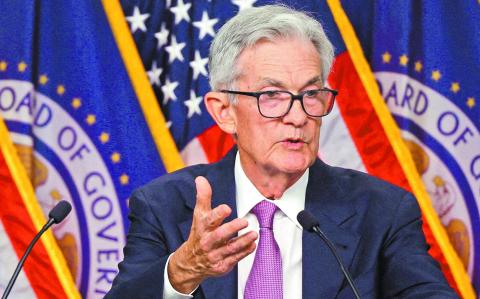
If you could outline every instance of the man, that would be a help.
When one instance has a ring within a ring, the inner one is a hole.
[[[120,271],[107,297],[118,298],[294,298],[349,298],[353,296],[332,254],[322,240],[303,230],[296,219],[298,212],[307,209],[319,220],[321,229],[334,242],[362,297],[403,298],[456,298],[455,293],[449,288],[436,264],[429,255],[421,229],[420,212],[412,195],[394,186],[358,172],[328,166],[317,158],[322,117],[330,112],[336,92],[324,87],[333,59],[333,48],[319,23],[305,14],[280,6],[265,6],[242,11],[223,26],[216,36],[211,47],[209,63],[212,91],[205,96],[206,107],[220,128],[235,137],[236,147],[223,160],[215,164],[193,166],[162,177],[136,191],[130,201],[130,230],[128,234],[124,261],[119,265]]]

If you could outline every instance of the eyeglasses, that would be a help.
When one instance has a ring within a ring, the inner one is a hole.
[[[295,95],[288,91],[278,90],[271,90],[259,92],[249,92],[226,90],[221,90],[220,92],[225,93],[243,95],[255,97],[257,101],[258,110],[263,117],[270,118],[280,118],[288,114],[295,100],[299,100],[304,111],[308,116],[315,117],[322,117],[328,115],[333,108],[334,100],[339,91],[326,88],[321,89],[307,90],[297,95]]]

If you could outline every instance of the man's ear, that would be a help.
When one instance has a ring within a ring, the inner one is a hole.
[[[228,101],[228,97],[225,93],[215,92],[209,92],[204,96],[205,105],[209,113],[220,128],[225,132],[229,134],[236,134],[236,127],[234,115],[233,107],[229,100]]]

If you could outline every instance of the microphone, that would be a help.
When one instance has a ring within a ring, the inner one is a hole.
[[[71,204],[66,201],[62,200],[50,211],[48,215],[49,219],[49,223],[52,219],[54,224],[57,224],[63,221],[65,218],[70,212],[72,208]],[[51,223],[49,227],[52,225]]]
[[[18,264],[7,286],[3,295],[2,294],[2,299],[6,299],[11,291],[12,288],[19,274],[21,269],[33,247],[37,241],[42,235],[46,231],[54,224],[57,224],[64,220],[64,219],[70,212],[72,208],[71,204],[66,201],[62,200],[49,212],[48,216],[49,218],[47,222],[37,234],[29,245],[27,249]]]
[[[320,229],[318,220],[309,212],[305,210],[302,211],[297,214],[297,219],[303,228],[308,231],[316,233],[327,245],[335,257],[356,298],[360,299],[358,291],[354,284],[352,279],[348,271],[343,264],[339,255],[338,254],[334,245],[326,236]]]

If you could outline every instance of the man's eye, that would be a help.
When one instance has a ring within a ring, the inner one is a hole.
[[[317,90],[309,90],[304,93],[305,95],[305,96],[309,97],[313,97],[318,96],[316,95],[320,92]]]
[[[264,92],[264,95],[268,97],[277,97],[279,96],[279,92],[277,91],[268,91]]]

